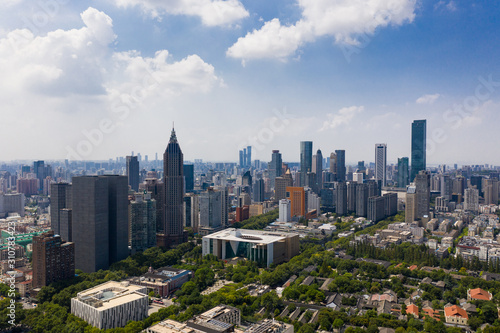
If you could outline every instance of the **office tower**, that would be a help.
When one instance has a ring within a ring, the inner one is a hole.
[[[452,193],[453,189],[453,184],[452,180],[449,175],[444,174],[446,175],[441,175],[440,182],[441,180],[440,192],[441,196],[445,198],[448,202],[451,198]]]
[[[336,150],[335,153],[336,153],[337,169],[337,181],[341,182],[345,182],[346,180],[346,175],[345,156],[345,150]]]
[[[51,225],[51,230],[53,230],[56,235],[61,235],[60,220],[60,210],[67,208],[71,209],[72,194],[71,189],[71,185],[67,183],[51,183],[50,209]],[[64,241],[70,241],[70,239],[62,237]]]
[[[250,171],[246,171],[242,177],[242,186],[247,186],[251,187],[253,184],[252,177]]]
[[[32,245],[33,249],[32,257],[33,275],[33,288],[37,288],[47,286],[52,283],[65,279],[73,278],[75,271],[75,244],[70,242],[64,242],[59,235],[54,235],[53,230],[33,237],[33,241]]]
[[[335,189],[336,193],[336,214],[340,216],[342,215],[346,215],[348,213],[347,208],[347,186],[345,182],[338,182]]]
[[[164,169],[165,203],[164,202],[165,216],[163,234],[158,234],[158,246],[163,247],[171,247],[182,243],[187,240],[187,235],[183,229],[183,212],[184,190],[183,158],[183,154],[177,140],[176,134],[174,129],[172,129],[170,140],[164,154]]]
[[[465,177],[458,175],[453,181],[453,194],[459,194],[464,195],[464,192],[467,187],[467,180]]]
[[[264,181],[263,179],[258,179],[254,182],[253,187],[253,202],[264,202],[265,200]]]
[[[222,216],[224,200],[223,196],[221,191],[216,191],[211,187],[206,191],[201,193],[199,198],[200,216],[200,233],[205,235],[219,230],[224,227],[222,220],[223,220]]]
[[[323,178],[322,180],[323,172],[323,157],[322,153],[320,149],[318,149],[316,154],[316,158],[315,169],[313,172],[315,172],[316,180],[315,184],[316,190],[315,192],[318,193],[323,187]]]
[[[393,216],[393,215],[397,214],[397,206],[398,200],[397,193],[387,193],[382,196],[384,198],[385,202],[385,217]]]
[[[31,173],[31,167],[27,165],[23,165],[21,168],[21,175],[22,177],[26,177],[27,174]]]
[[[144,184],[142,185],[144,189],[151,194],[151,198],[156,201],[156,230],[157,234],[164,234],[164,229],[165,222],[164,224],[165,217],[164,212],[165,204],[164,206],[165,198],[165,188],[164,183],[157,179],[155,175],[151,174],[150,177],[146,178]]]
[[[347,185],[347,208],[348,212],[356,212],[356,189],[357,183],[353,182],[348,182]]]
[[[126,258],[128,253],[128,180],[126,176],[107,175],[103,176],[87,176],[73,177],[72,182],[73,196],[72,200],[73,216],[72,237],[75,244],[75,267],[86,272],[92,272],[108,268],[110,264]]]
[[[473,186],[471,187],[470,187],[465,190],[464,201],[464,210],[466,211],[470,211],[476,214],[479,210],[479,190],[475,187],[477,186]]]
[[[246,151],[246,158],[245,156],[246,163],[246,167],[249,168],[251,167],[252,163],[251,152],[252,154],[252,148],[251,146],[247,146]]]
[[[356,186],[356,215],[362,217],[367,217],[367,212],[368,192],[368,188],[367,184],[359,183]]]
[[[499,184],[498,179],[494,178],[489,178],[491,179],[485,179],[484,196],[485,204],[488,205],[498,205],[499,195]]]
[[[245,151],[241,150],[239,152],[239,167],[242,168],[244,167],[245,161],[245,157],[244,152]]]
[[[415,185],[411,184],[413,185],[408,186],[406,196],[405,217],[405,222],[407,223],[411,223],[417,220],[418,218],[418,207],[417,194]]]
[[[337,156],[336,154],[332,152],[330,155],[330,159],[329,164],[330,162],[329,169],[330,172],[333,176],[333,180],[331,181],[336,181],[337,169]]]
[[[133,253],[143,251],[156,245],[156,200],[151,198],[151,193],[146,192],[144,193],[136,193],[133,200],[131,200],[128,207],[129,227],[129,246],[132,252]]]
[[[128,184],[131,188],[133,190],[137,192],[139,189],[139,161],[137,156],[126,156],[126,174],[128,178]]]
[[[313,143],[310,141],[301,141],[300,144],[300,177],[300,186],[304,186],[306,185],[306,181],[307,173],[312,171],[312,151]]]
[[[381,186],[384,187],[386,186],[386,182],[387,176],[386,177],[387,161],[387,145],[385,144],[376,144],[375,147],[375,179],[381,181]]]
[[[279,202],[279,222],[290,222],[291,220],[291,201],[287,199],[281,199]]]
[[[385,218],[385,200],[384,198],[379,196],[374,196],[376,197],[372,197],[368,198],[367,211],[367,219],[374,222],[377,222]]]
[[[313,189],[313,191],[317,192],[316,179],[316,174],[312,172],[308,172],[305,179],[305,184],[304,184],[301,186],[309,187]]]
[[[39,193],[43,193],[44,189],[44,180],[48,177],[52,176],[52,169],[50,165],[46,165],[45,166],[44,161],[35,161],[34,163],[33,172],[38,180],[38,191]]]
[[[406,186],[410,183],[409,178],[409,158],[407,157],[401,157],[403,158],[398,158],[398,180],[397,178],[399,188],[406,188]]]
[[[430,207],[430,174],[423,170],[421,170],[417,175],[415,179],[415,183],[417,196],[417,218],[421,218],[429,215]]]
[[[275,181],[276,177],[280,177],[282,174],[282,157],[278,150],[273,150],[272,153],[272,158],[270,163],[269,161],[268,170],[269,168],[270,185],[272,189],[275,189]]]
[[[363,161],[358,161],[357,170],[359,172],[364,173],[366,171],[365,162]]]
[[[301,217],[305,216],[306,212],[305,191],[303,187],[286,187],[286,199],[290,200],[291,204],[291,217]]]
[[[476,188],[478,191],[479,196],[482,196],[483,194],[482,184],[483,180],[483,176],[478,175],[474,175],[470,177],[470,182],[471,186],[476,186]]]
[[[60,210],[59,215],[59,219],[60,235],[63,241],[73,242],[72,227],[73,229],[72,214],[72,209],[64,208]]]
[[[415,120],[412,124],[412,132],[411,155],[411,175],[410,179],[413,180],[421,170],[426,170],[426,120]]]
[[[288,187],[292,187],[293,185],[293,179],[289,169],[287,169],[286,173],[281,177],[277,177],[275,183],[275,201],[279,202],[281,199],[285,199],[286,197],[286,188]]]
[[[194,190],[194,165],[190,164],[184,165],[183,166],[183,171],[185,179],[185,193],[192,193]]]
[[[199,201],[199,196],[193,193],[186,193],[184,200],[184,226],[192,228],[195,233],[198,233],[199,225],[200,214]]]

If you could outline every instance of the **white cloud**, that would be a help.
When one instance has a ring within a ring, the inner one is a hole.
[[[352,106],[350,107],[345,107],[341,109],[335,114],[327,114],[328,120],[324,121],[322,128],[318,131],[322,131],[330,129],[334,129],[342,125],[348,125],[353,118],[356,114],[361,112],[364,110],[364,106]]]
[[[456,11],[457,9],[456,3],[452,0],[447,3],[445,1],[441,1],[437,2],[434,6],[434,10],[444,9],[449,11],[452,12]]]
[[[437,93],[435,94],[427,94],[420,97],[416,100],[416,103],[419,104],[433,104],[441,95]]]
[[[166,14],[196,16],[200,17],[204,25],[209,26],[224,26],[229,25],[239,20],[249,16],[248,12],[238,0],[169,0],[165,1],[151,0],[112,0],[118,7],[141,7],[143,11],[149,14],[153,17],[159,17]]]
[[[22,2],[24,0],[2,0],[0,3],[0,8],[5,8],[13,6],[18,4]]]
[[[312,42],[317,38],[324,36],[332,36],[338,44],[360,44],[356,36],[373,34],[377,28],[393,25],[401,25],[406,22],[412,22],[415,16],[414,11],[416,4],[416,0],[340,0],[336,1],[326,0],[297,0],[302,10],[302,18],[293,25],[283,26],[277,18],[265,23],[261,29],[250,32],[244,37],[239,38],[237,42],[227,50],[227,56],[242,59],[249,59],[272,58],[284,59],[294,54],[304,43]]]

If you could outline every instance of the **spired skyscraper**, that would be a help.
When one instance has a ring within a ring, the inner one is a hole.
[[[187,241],[187,233],[184,232],[183,223],[184,182],[183,165],[183,154],[177,140],[174,128],[172,130],[170,139],[164,154],[164,184],[165,188],[164,195],[164,211],[165,217],[164,221],[163,232],[157,235],[157,245],[163,247],[171,247]]]
[[[414,180],[419,171],[426,170],[426,120],[415,120],[412,124],[412,132],[411,155],[411,170],[410,181]]]

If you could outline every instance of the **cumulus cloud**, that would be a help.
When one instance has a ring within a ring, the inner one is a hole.
[[[200,17],[204,25],[209,26],[224,26],[229,25],[241,19],[249,16],[248,12],[238,0],[172,0],[167,1],[149,0],[112,0],[118,7],[140,7],[145,12],[149,14],[153,17],[159,17],[166,14],[196,16]]]
[[[335,114],[327,114],[328,119],[324,122],[322,128],[318,131],[322,131],[330,129],[334,129],[342,125],[348,125],[357,113],[358,114],[364,110],[364,106],[353,106],[349,107],[345,107],[341,109]]]
[[[433,104],[441,95],[437,93],[435,94],[427,94],[420,97],[416,100],[416,103],[419,104]]]
[[[438,10],[440,9],[447,10],[451,12],[453,12],[457,10],[457,8],[456,3],[452,0],[447,3],[445,1],[441,1],[437,2],[434,6],[434,10]]]
[[[27,29],[17,30],[9,32],[6,37],[0,39],[0,69],[4,79],[0,83],[1,91],[10,93],[25,92],[54,96],[83,95],[107,95],[111,93],[117,94],[121,91],[130,91],[134,87],[143,85],[143,79],[149,75],[154,79],[154,84],[147,85],[150,93],[159,91],[153,89],[161,89],[162,94],[177,94],[186,91],[197,91],[206,92],[219,80],[212,65],[205,63],[198,55],[192,55],[173,63],[167,50],[158,51],[154,57],[142,57],[137,51],[121,52],[114,52],[110,46],[116,39],[111,18],[104,13],[93,8],[89,8],[80,15],[85,26],[79,29],[53,31],[44,36],[36,36]]]
[[[251,59],[272,58],[285,59],[293,54],[304,44],[323,36],[332,36],[336,43],[356,45],[360,43],[356,36],[373,34],[377,28],[385,27],[391,25],[401,25],[406,22],[412,22],[415,16],[416,0],[393,0],[389,1],[381,0],[298,0],[298,4],[302,11],[302,18],[293,25],[282,25],[278,18],[265,23],[261,29],[250,32],[244,37],[239,38],[226,52],[227,56],[240,59]]]

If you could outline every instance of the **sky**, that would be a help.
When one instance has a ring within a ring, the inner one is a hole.
[[[173,125],[186,160],[238,161],[238,150],[247,145],[253,146],[252,158],[270,161],[272,149],[281,150],[284,161],[299,161],[299,141],[314,141],[313,150],[321,149],[324,157],[338,149],[346,149],[346,162],[374,161],[375,143],[387,143],[389,163],[396,162],[398,157],[410,156],[412,120],[427,119],[427,164],[500,164],[498,132],[500,97],[500,5],[497,1],[361,0],[97,0],[90,1],[48,0],[5,0],[0,3],[0,142],[0,160],[45,159],[96,160],[128,155],[133,151],[152,158],[163,155]]]

